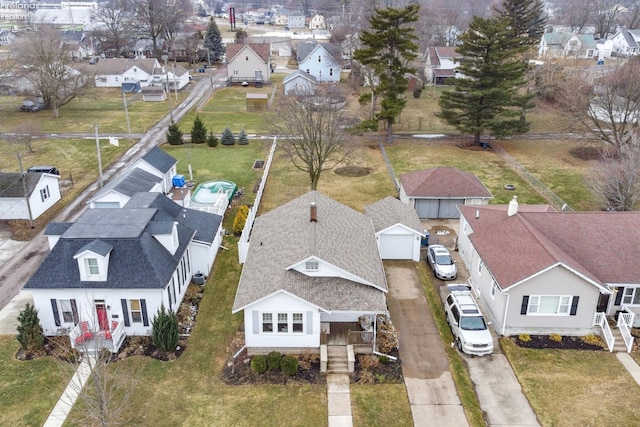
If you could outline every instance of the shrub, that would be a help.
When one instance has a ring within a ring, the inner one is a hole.
[[[363,385],[375,384],[375,378],[372,372],[368,370],[364,369],[360,372],[360,377],[357,383]]]
[[[390,318],[386,316],[378,315],[377,330],[378,348],[381,353],[388,353],[393,349],[398,347],[398,335],[396,330]]]
[[[20,324],[17,328],[18,334],[17,339],[21,346],[21,349],[29,351],[41,350],[44,346],[44,336],[42,327],[41,327],[37,311],[34,306],[27,303],[27,304],[24,310],[20,311],[17,319]]]
[[[310,369],[313,363],[318,361],[319,357],[319,355],[308,350],[306,350],[303,354],[299,355],[299,360],[298,358],[299,366],[300,368],[306,370]]]
[[[276,371],[280,369],[281,362],[282,356],[280,352],[276,351],[272,351],[268,353],[266,357],[267,361],[267,368],[272,371]]]
[[[285,355],[280,362],[280,368],[284,374],[291,376],[296,374],[298,370],[298,360],[296,357],[289,355]]]
[[[368,370],[376,368],[379,364],[379,360],[376,356],[370,355],[362,355],[360,356],[359,357],[359,361],[360,365],[363,370]]]
[[[207,140],[206,141],[208,146],[211,147],[216,147],[218,144],[218,138],[212,133],[211,133],[207,136]]]
[[[180,145],[184,144],[183,138],[183,134],[180,130],[177,124],[173,123],[168,127],[168,131],[166,135],[167,141],[170,145]]]
[[[194,120],[192,129],[191,130],[191,142],[195,144],[202,144],[206,142],[207,136],[207,130],[199,116],[196,116],[195,120]]]
[[[161,306],[152,323],[152,339],[154,344],[161,350],[167,352],[175,350],[176,346],[178,345],[179,337],[178,323],[176,314],[171,311],[166,311],[164,305]]]
[[[247,135],[244,129],[242,129],[238,137],[238,145],[248,145],[249,143],[247,136]]]
[[[235,235],[240,235],[245,225],[249,212],[249,207],[246,205],[241,205],[238,210],[234,219],[233,226],[233,231]]]
[[[529,334],[520,334],[518,337],[518,339],[522,342],[527,342],[531,341],[531,338]]]
[[[391,361],[391,360],[388,356],[384,355],[380,355],[382,356],[379,356],[379,361],[382,365],[386,365],[390,363]]]
[[[417,99],[420,98],[422,92],[422,88],[417,88],[413,90],[413,97]]]
[[[253,371],[259,374],[262,374],[266,372],[267,368],[267,361],[265,356],[263,355],[255,355],[251,360],[250,366]]]
[[[226,127],[222,133],[221,138],[221,144],[224,145],[234,145],[236,142],[235,138],[232,132],[229,127]]]
[[[558,334],[550,334],[549,337],[550,340],[557,342],[561,342],[562,340],[562,336]]]
[[[602,345],[602,341],[600,337],[597,335],[593,334],[589,334],[581,338],[585,343],[593,345]]]

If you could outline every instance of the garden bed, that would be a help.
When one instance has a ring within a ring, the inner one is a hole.
[[[547,335],[530,335],[528,341],[520,338],[522,337],[516,336],[510,337],[513,342],[520,347],[534,349],[559,349],[582,350],[604,350],[604,343],[598,338],[600,342],[595,344],[594,341],[587,342],[583,337],[567,336],[562,336],[561,340],[553,339]]]

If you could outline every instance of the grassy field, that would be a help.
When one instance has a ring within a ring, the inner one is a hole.
[[[96,88],[92,97],[79,98],[60,108],[60,117],[53,120],[51,110],[44,110],[37,112],[20,112],[19,108],[22,103],[23,97],[19,96],[0,96],[0,113],[4,119],[0,123],[0,132],[10,132],[26,120],[33,122],[41,132],[50,133],[75,132],[83,132],[90,133],[94,131],[93,125],[97,123],[102,134],[111,132],[116,133],[124,133],[128,131],[122,96],[120,90],[107,88]],[[142,133],[147,131],[163,117],[169,113],[169,102],[143,102],[139,93],[136,100],[129,106],[129,115],[132,133]],[[177,103],[173,97],[174,107],[187,98],[188,92],[179,92]],[[131,95],[126,95],[129,100]]]
[[[45,358],[29,361],[19,361],[14,357],[20,346],[14,336],[0,336],[0,408],[0,425],[7,426],[41,426],[44,422],[64,389],[70,377],[57,364],[53,359]]]
[[[519,348],[510,339],[502,339],[501,344],[505,353],[514,369],[525,394],[529,400],[542,425],[558,427],[571,426],[626,425],[640,418],[640,388],[613,354],[605,351],[543,350]]]

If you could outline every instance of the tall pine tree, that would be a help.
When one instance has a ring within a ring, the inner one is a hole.
[[[193,123],[191,131],[191,142],[194,144],[202,144],[206,142],[207,136],[207,130],[199,116],[197,116]]]
[[[380,121],[385,121],[387,126],[387,143],[393,142],[393,125],[407,103],[405,96],[408,86],[407,74],[417,71],[408,64],[416,58],[419,47],[416,43],[417,37],[413,23],[418,21],[419,5],[413,4],[401,9],[392,8],[380,9],[375,9],[375,13],[369,18],[372,31],[363,31],[360,40],[363,46],[354,52],[354,58],[364,66],[370,67],[377,78],[377,85],[371,87],[374,95],[380,95],[382,99],[380,112],[375,118]]]
[[[441,110],[437,115],[464,133],[471,133],[474,137],[474,142],[479,144],[482,133],[487,129],[499,137],[528,131],[529,124],[520,118],[520,109],[530,106],[531,95],[521,95],[518,89],[524,85],[525,64],[517,58],[522,51],[519,38],[512,38],[507,19],[501,18],[484,19],[476,16],[471,23],[469,29],[461,37],[462,43],[456,49],[463,57],[457,70],[462,74],[462,78],[453,79],[454,89],[443,92],[439,102]]]
[[[538,45],[544,33],[548,17],[545,12],[542,0],[504,0],[501,8],[496,8],[497,13],[502,17],[508,20],[508,28],[512,37],[520,37],[520,44],[528,48]]]
[[[223,56],[225,52],[225,48],[222,39],[220,31],[213,17],[211,17],[208,26],[207,31],[204,38],[204,46],[208,51],[209,58],[208,58],[210,62],[216,62],[220,60]]]

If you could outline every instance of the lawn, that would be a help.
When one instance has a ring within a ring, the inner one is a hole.
[[[383,384],[372,386],[353,384],[350,387],[353,422],[353,426],[409,426],[413,424],[411,412],[404,384]]]
[[[52,358],[44,358],[31,361],[19,361],[14,357],[20,346],[14,336],[0,336],[0,408],[0,425],[7,426],[42,426],[65,387],[70,377]]]
[[[501,345],[513,368],[525,394],[543,426],[553,426],[557,427],[570,426],[626,425],[640,418],[640,387],[613,354],[605,351],[546,350],[520,348],[509,339],[502,338]]]

